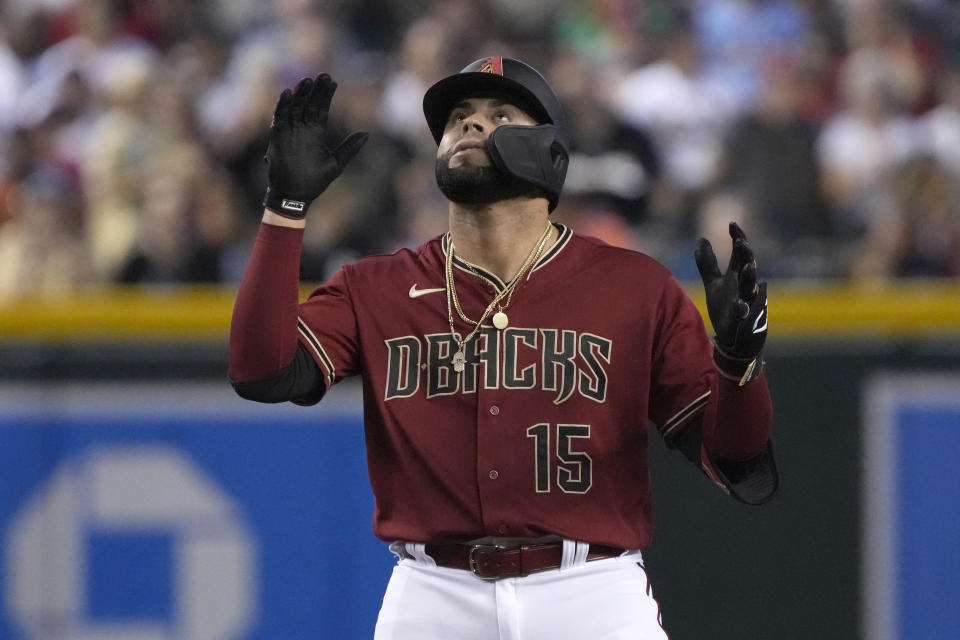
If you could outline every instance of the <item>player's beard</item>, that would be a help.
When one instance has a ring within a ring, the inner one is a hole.
[[[469,205],[482,205],[525,196],[530,198],[539,194],[538,188],[513,176],[504,173],[492,165],[468,165],[451,168],[449,163],[454,151],[452,150],[443,156],[436,158],[436,178],[439,189],[452,202]]]

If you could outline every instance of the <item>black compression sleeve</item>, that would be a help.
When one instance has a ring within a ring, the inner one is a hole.
[[[237,394],[246,399],[266,403],[277,403],[287,401],[294,401],[310,404],[319,402],[326,390],[322,372],[305,347],[300,343],[292,362],[274,376],[261,380],[245,382],[230,381]]]

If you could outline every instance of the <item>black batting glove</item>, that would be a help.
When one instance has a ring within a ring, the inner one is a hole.
[[[720,371],[728,377],[739,381],[741,386],[759,376],[763,368],[762,353],[767,333],[767,307],[766,282],[758,283],[756,262],[744,232],[735,222],[730,222],[729,232],[734,244],[727,272],[721,274],[710,242],[704,238],[700,238],[696,245],[695,259],[705,287],[708,313],[716,335],[715,339],[714,360]]]
[[[292,92],[288,88],[281,94],[275,109],[265,160],[268,165],[268,186],[262,205],[282,216],[293,219],[304,219],[311,202],[325,190],[366,142],[368,134],[364,132],[353,132],[331,150],[326,141],[326,128],[331,101],[338,84],[327,74],[320,74],[315,79],[303,78]]]

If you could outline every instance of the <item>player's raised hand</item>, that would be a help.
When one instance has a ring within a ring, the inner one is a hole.
[[[277,103],[270,131],[269,144],[265,157],[268,167],[268,187],[262,206],[288,218],[303,219],[311,202],[325,190],[366,142],[368,134],[364,132],[351,133],[332,149],[327,137],[327,123],[330,106],[337,83],[325,72],[314,79],[303,78],[292,91],[287,88],[281,95]]]
[[[698,240],[695,252],[696,263],[705,287],[708,313],[716,335],[715,361],[722,371],[738,378],[744,383],[752,378],[767,335],[767,287],[765,282],[758,283],[756,263],[753,252],[742,229],[734,222],[730,222],[729,232],[733,242],[733,247],[727,271],[721,274],[710,242],[703,237]]]

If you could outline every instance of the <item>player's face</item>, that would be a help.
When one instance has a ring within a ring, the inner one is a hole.
[[[469,98],[455,104],[450,113],[437,152],[438,161],[448,168],[489,165],[490,161],[485,145],[486,139],[494,129],[505,124],[534,126],[538,123],[527,112],[502,98]]]

